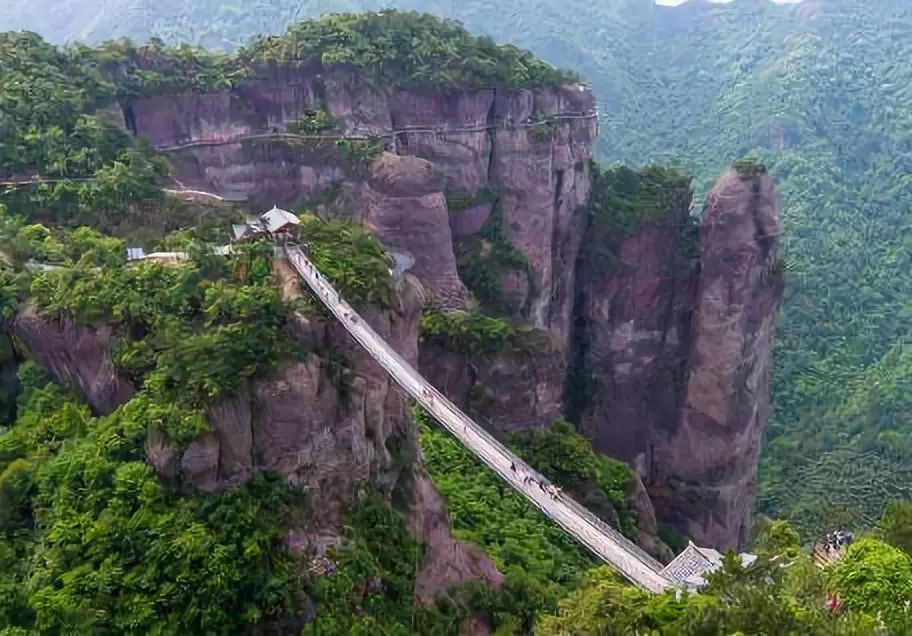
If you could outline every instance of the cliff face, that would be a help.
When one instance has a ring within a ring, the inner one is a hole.
[[[295,331],[314,351],[305,362],[286,362],[273,377],[251,380],[243,389],[211,406],[206,417],[214,432],[196,440],[180,453],[163,440],[150,437],[146,448],[149,463],[165,478],[206,491],[235,487],[263,469],[275,471],[308,493],[308,525],[289,534],[289,542],[296,550],[306,546],[318,550],[341,539],[341,515],[346,505],[356,503],[362,491],[370,486],[408,503],[406,513],[413,533],[428,545],[414,592],[429,603],[446,587],[462,581],[480,579],[498,586],[504,578],[478,548],[452,539],[445,505],[424,471],[414,425],[410,422],[406,400],[381,368],[332,321],[295,315]],[[113,330],[51,319],[29,312],[16,319],[13,330],[20,343],[60,381],[72,385],[99,413],[109,413],[131,398],[135,391],[119,377],[107,354],[114,340]],[[415,278],[405,277],[397,287],[398,308],[382,311],[365,308],[363,317],[408,360],[417,365],[418,318],[425,296]],[[289,281],[294,274],[280,260],[276,265],[279,282]],[[295,285],[282,286],[290,294],[298,293]]]
[[[746,543],[755,494],[756,470],[762,434],[768,418],[772,336],[782,291],[781,273],[778,269],[779,210],[772,181],[765,173],[743,174],[731,169],[721,177],[707,199],[700,250],[702,264],[691,331],[687,379],[683,407],[678,423],[657,437],[653,450],[652,494],[664,516],[713,546],[740,547]]]
[[[393,253],[405,255],[411,263],[410,272],[419,278],[430,293],[430,300],[445,309],[465,309],[467,290],[458,276],[444,190],[444,175],[433,163],[417,157],[384,153],[362,170],[363,178],[345,184],[337,211],[362,223]]]
[[[419,371],[432,383],[468,414],[496,433],[503,434],[548,428],[563,415],[563,387],[566,369],[561,353],[551,346],[549,333],[533,332],[525,335],[526,345],[508,347],[496,352],[468,353],[445,343],[430,341],[420,344]]]
[[[609,244],[618,256],[610,274],[602,275],[584,259],[581,273],[579,305],[583,327],[580,334],[583,357],[579,362],[588,372],[589,384],[585,396],[589,405],[580,418],[582,430],[593,442],[597,449],[628,461],[644,476],[649,473],[648,451],[651,438],[670,421],[676,420],[679,411],[689,344],[689,330],[695,286],[695,264],[686,259],[687,242],[694,239],[683,234],[681,228],[687,222],[689,201],[680,200],[673,203],[661,221],[647,224],[636,233],[625,237],[590,235],[587,240]]]
[[[724,547],[743,544],[752,497],[758,442],[766,420],[769,343],[778,295],[765,272],[775,259],[775,238],[759,239],[749,231],[751,222],[773,229],[778,221],[767,176],[724,176],[710,201],[699,245],[688,217],[689,196],[659,199],[659,213],[633,232],[594,226],[583,211],[591,193],[590,157],[597,130],[593,96],[579,85],[531,90],[441,90],[375,86],[348,68],[315,66],[290,69],[272,68],[228,91],[144,98],[125,107],[126,120],[135,132],[169,154],[184,185],[260,205],[318,206],[321,215],[351,218],[365,225],[426,291],[425,300],[445,310],[473,308],[473,297],[546,335],[537,346],[471,354],[439,342],[422,343],[419,368],[434,384],[481,421],[502,432],[541,428],[567,412],[566,390],[585,393],[578,423],[600,451],[630,461],[655,502],[658,521],[675,525],[703,544]],[[290,401],[335,405],[308,413],[308,440],[338,421],[324,454],[309,458],[283,432],[292,415],[268,413],[278,430],[257,418],[268,411],[277,386],[250,386],[245,404],[222,407],[261,432],[237,452],[245,461],[221,458],[216,469],[209,465],[225,446],[210,438],[184,462],[207,467],[192,478],[208,486],[240,480],[255,466],[275,467],[307,484],[312,462],[331,467],[335,452],[350,453],[357,465],[380,467],[389,458],[381,440],[400,425],[367,416],[380,405],[388,415],[402,409],[379,370],[372,384],[352,386],[343,397],[315,366],[286,368],[281,383],[302,392]],[[327,113],[326,129],[305,134],[287,133],[313,109]],[[607,247],[613,256],[610,272],[580,254],[582,242]],[[320,327],[322,347],[359,358],[330,327]],[[343,136],[376,148],[365,157],[354,156],[336,141]],[[326,476],[316,487],[348,486],[352,473]],[[359,376],[370,377],[371,361],[358,360]],[[582,390],[575,384],[579,375],[588,378]],[[331,410],[346,403],[353,411]]]
[[[552,332],[559,350],[568,351],[576,258],[584,220],[576,213],[589,194],[588,162],[597,133],[594,98],[583,86],[538,89],[446,91],[395,87],[381,91],[348,68],[260,69],[260,79],[244,82],[234,89],[207,94],[187,94],[141,99],[125,107],[125,118],[134,131],[170,155],[183,184],[259,205],[286,204],[314,197],[336,182],[345,182],[349,204],[337,208],[369,223],[385,243],[415,259],[416,275],[445,307],[463,307],[466,293],[455,271],[452,242],[440,216],[460,214],[447,208],[443,193],[472,198],[484,189],[496,192],[505,237],[527,259],[531,278],[516,283],[522,304],[515,307],[515,316]],[[423,159],[425,163],[387,159],[366,172],[339,154],[334,140],[340,135],[380,138],[391,153]],[[315,134],[326,138],[276,137],[311,109],[323,109],[335,123],[335,128]]]
[[[764,171],[744,175],[732,170],[722,176],[708,197],[700,235],[698,261],[687,262],[689,236],[682,235],[688,202],[671,202],[666,215],[626,238],[615,240],[617,263],[612,272],[601,276],[584,261],[580,285],[584,345],[582,363],[588,375],[590,403],[581,416],[582,427],[601,451],[626,459],[639,471],[661,521],[677,527],[700,544],[721,548],[742,548],[748,539],[749,519],[753,505],[760,440],[768,418],[771,338],[782,289],[776,271],[779,214],[772,182]]]
[[[135,394],[135,388],[124,378],[120,376],[108,355],[109,348],[117,341],[113,330],[105,325],[88,325],[76,323],[68,319],[50,320],[38,315],[33,309],[26,309],[18,314],[12,325],[12,336],[25,345],[30,355],[61,382],[72,386],[82,394],[93,411],[102,415],[109,414]]]

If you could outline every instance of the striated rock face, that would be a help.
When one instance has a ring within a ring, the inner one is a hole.
[[[769,379],[771,364],[771,343],[782,290],[781,278],[777,272],[779,213],[773,183],[765,172],[746,175],[730,170],[723,175],[708,196],[701,242],[701,271],[692,324],[687,379],[683,407],[678,423],[655,439],[651,493],[664,518],[680,526],[702,543],[727,548],[742,548],[748,539],[749,523],[755,495],[757,462],[762,434],[769,416]]]
[[[32,309],[26,309],[18,314],[12,326],[12,334],[28,351],[36,362],[53,374],[60,382],[72,387],[83,395],[94,412],[101,415],[109,414],[134,395],[135,389],[127,380],[117,374],[116,370],[108,355],[109,349],[116,340],[112,329],[104,325],[94,326],[75,323],[69,319],[50,320],[40,316]]]
[[[445,588],[461,582],[481,579],[498,588],[506,579],[477,547],[453,539],[450,531],[449,520],[444,502],[429,477],[423,471],[413,476],[412,491],[412,500],[409,510],[409,522],[413,534],[427,545],[427,551],[416,581],[416,596],[425,603],[432,603]]]
[[[575,293],[575,265],[584,228],[580,207],[588,201],[590,186],[588,162],[597,133],[596,121],[588,119],[570,119],[553,129],[550,139],[541,135],[541,129],[498,129],[494,136],[495,144],[491,167],[491,180],[502,188],[500,203],[503,216],[503,229],[508,239],[526,258],[533,274],[527,319],[535,326],[549,330],[561,351],[566,353],[569,349]],[[519,91],[498,95],[497,113],[507,121],[539,120],[540,114],[595,112],[593,95],[577,85],[559,90]]]
[[[501,434],[549,428],[563,413],[563,385],[566,369],[562,356],[549,345],[547,335],[542,334],[526,348],[509,347],[497,352],[469,354],[439,342],[422,343],[418,368],[424,377],[470,415],[495,433]]]
[[[627,461],[638,468],[642,475],[649,474],[649,445],[656,432],[676,420],[679,412],[688,351],[690,318],[696,279],[691,265],[683,262],[684,241],[693,240],[681,234],[681,226],[688,216],[689,201],[678,201],[662,221],[647,224],[632,236],[614,240],[618,257],[613,273],[602,277],[585,264],[580,286],[580,310],[586,326],[583,334],[584,356],[582,363],[589,372],[590,384],[586,389],[590,406],[581,416],[581,429],[593,442],[596,449]],[[590,236],[586,240],[612,242],[612,237]]]
[[[515,298],[522,301],[515,317],[552,332],[559,351],[568,353],[574,293],[574,267],[584,222],[576,210],[587,201],[589,190],[588,164],[597,132],[594,97],[583,86],[508,90],[495,89],[451,91],[394,87],[381,92],[346,68],[314,66],[291,69],[261,69],[261,79],[244,82],[234,89],[208,94],[187,94],[141,99],[125,107],[125,116],[135,132],[171,155],[179,179],[184,185],[261,205],[288,204],[317,195],[335,181],[350,185],[348,203],[362,202],[369,207],[367,222],[392,245],[397,242],[411,247],[419,269],[415,272],[444,306],[463,307],[465,291],[450,265],[449,231],[440,226],[439,216],[448,209],[439,194],[450,191],[470,198],[484,188],[495,193],[506,240],[521,252],[529,263],[530,280],[509,280]],[[343,134],[381,137],[396,155],[418,157],[437,168],[439,176],[414,179],[417,163],[381,161],[382,175],[373,168],[367,178],[336,150],[334,139],[317,140],[275,136],[313,107],[321,107],[340,124]],[[463,238],[478,232],[491,211],[481,207],[453,226]],[[440,255],[441,265],[428,263],[426,254]]]
[[[364,180],[345,184],[340,211],[365,225],[389,250],[410,255],[415,261],[409,271],[420,279],[430,295],[430,299],[444,309],[461,309],[465,307],[467,292],[457,272],[444,189],[444,176],[435,165],[421,158],[385,153],[367,167]]]
[[[653,502],[658,520],[676,527],[698,543],[721,549],[745,547],[753,502],[760,440],[768,418],[771,339],[782,288],[775,271],[780,218],[772,181],[764,171],[744,176],[733,170],[724,174],[708,196],[699,245],[699,261],[691,264],[681,258],[690,251],[681,230],[687,217],[687,201],[670,202],[667,217],[645,225],[630,237],[615,239],[617,262],[610,273],[602,276],[584,262],[579,288],[583,327],[583,363],[589,377],[589,403],[581,417],[582,428],[600,451],[629,461],[640,475]],[[591,236],[587,240],[612,240],[608,237]]]
[[[390,110],[393,129],[407,131],[396,137],[396,151],[401,154],[416,155],[438,165],[446,176],[446,186],[448,190],[473,194],[489,183],[490,159],[493,147],[488,127],[494,120],[495,90],[455,91],[403,89],[392,89],[390,97]],[[443,129],[443,135],[436,132]]]

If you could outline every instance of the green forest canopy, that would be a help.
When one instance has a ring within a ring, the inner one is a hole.
[[[282,545],[284,532],[307,505],[303,496],[269,474],[232,493],[201,495],[167,489],[142,460],[150,419],[178,446],[208,430],[200,412],[207,401],[235,390],[240,378],[270,372],[281,358],[305,355],[282,330],[288,309],[269,282],[268,250],[252,249],[233,270],[205,260],[170,269],[153,266],[123,267],[123,243],[84,228],[68,233],[4,217],[0,237],[18,262],[31,256],[69,265],[69,271],[40,273],[31,282],[3,267],[2,317],[9,319],[17,296],[33,295],[43,310],[109,321],[140,335],[119,347],[114,356],[141,388],[137,396],[109,417],[92,417],[85,405],[27,363],[19,368],[18,410],[12,427],[0,439],[0,561],[8,575],[0,586],[0,623],[11,628],[110,633],[129,631],[236,631],[307,609],[301,590],[323,610],[312,633],[454,633],[460,614],[453,606],[416,609],[411,604],[415,564],[423,549],[409,537],[400,514],[373,498],[350,515],[340,575],[325,580],[304,579]],[[849,98],[807,96],[784,111],[804,114],[812,103],[830,124],[790,122],[747,147],[768,162],[800,207],[787,213],[800,263],[785,321],[786,362],[800,354],[815,362],[813,373],[794,361],[781,371],[794,381],[786,386],[762,489],[764,508],[787,511],[805,528],[831,522],[839,509],[850,519],[876,520],[881,500],[906,495],[910,360],[900,343],[909,319],[902,273],[908,272],[904,183],[888,177],[905,156],[899,128],[879,105],[858,103],[852,127],[828,129]],[[612,617],[607,629],[649,628],[670,634],[766,630],[770,633],[871,633],[879,612],[896,634],[908,629],[909,617],[901,602],[912,588],[908,550],[908,509],[894,505],[880,526],[883,540],[861,541],[827,578],[803,561],[789,570],[769,566],[742,573],[731,563],[700,599],[646,598],[602,573],[584,578],[592,559],[481,468],[460,446],[425,422],[422,439],[430,470],[449,499],[458,534],[479,542],[511,576],[501,595],[472,589],[472,606],[500,627],[530,626],[538,609],[549,613],[538,625],[544,634]],[[118,43],[97,54],[81,47],[62,53],[30,35],[0,35],[0,74],[11,90],[0,96],[6,166],[72,177],[101,173],[109,189],[96,192],[75,181],[36,195],[66,223],[108,225],[123,203],[154,196],[167,167],[94,114],[131,85],[143,91],[201,88],[234,78],[228,58],[154,44],[154,54],[183,66],[176,80],[133,71],[145,84],[108,83],[103,67],[139,50]],[[636,530],[624,500],[630,471],[601,457],[564,426],[513,443],[531,462],[589,496],[628,534]],[[654,131],[670,148],[695,142],[692,169],[708,176],[720,147],[742,155],[748,142],[737,135],[718,140],[706,125],[688,128],[685,94],[671,128]],[[326,240],[348,239],[356,256],[332,274],[343,285],[383,276],[386,264],[372,242],[352,227],[311,227]],[[856,321],[795,334],[796,320],[831,320],[827,314]],[[830,616],[821,611],[823,598],[834,589],[842,594],[848,611]],[[775,72],[785,76],[807,72],[803,61],[816,51],[804,49]],[[830,265],[858,268],[872,278],[840,278],[828,289]],[[868,77],[851,66],[836,96]],[[501,507],[494,526],[478,511],[478,500]],[[748,82],[741,92],[757,89],[744,69],[730,68],[728,78]],[[673,64],[662,82],[691,91],[707,83],[676,83]],[[34,76],[40,103],[33,109],[24,83]],[[381,579],[384,593],[365,597],[365,581]],[[697,8],[696,17],[725,17],[727,8]],[[764,20],[776,19],[782,9],[748,7]],[[736,133],[764,112],[733,120]],[[822,289],[830,290],[818,304],[801,300]],[[390,302],[385,280],[379,295],[364,302]],[[799,97],[812,85],[800,81],[791,87]],[[629,140],[624,152],[650,154]],[[835,400],[826,393],[836,380],[842,390]],[[31,198],[7,200],[21,212]],[[891,188],[863,186],[863,178]],[[776,94],[779,78],[764,86]],[[872,304],[886,313],[871,316]]]
[[[907,408],[878,409],[862,394],[885,374],[903,375],[907,359],[898,354],[912,329],[910,262],[910,168],[909,67],[901,62],[912,54],[912,19],[903,0],[832,0],[785,5],[763,1],[714,4],[693,1],[676,8],[658,7],[647,1],[559,2],[397,0],[393,6],[459,19],[471,29],[528,48],[555,65],[574,69],[589,81],[602,107],[599,155],[603,161],[633,164],[673,164],[696,177],[697,201],[717,174],[733,160],[750,154],[767,165],[777,181],[784,207],[785,253],[793,267],[776,341],[775,412],[762,462],[760,508],[765,512],[801,516],[805,507],[818,505],[816,484],[845,481],[854,484],[872,478],[864,461],[834,461],[832,454],[857,459],[872,453],[882,458],[877,475],[894,491],[905,479],[883,448],[908,448],[912,427]],[[57,13],[40,0],[13,0],[7,15],[0,8],[0,27],[31,27],[59,40],[84,37],[93,42],[120,35],[158,35],[170,42],[187,41],[228,49],[248,44],[253,33],[278,33],[295,20],[341,9],[379,10],[390,4],[376,0],[292,0],[255,5],[209,0],[188,7],[166,0],[135,10],[98,14],[76,0]],[[841,514],[857,521],[858,493],[836,487],[815,519]],[[861,423],[875,427],[879,439],[851,434]],[[889,400],[899,405],[911,392],[899,383]]]

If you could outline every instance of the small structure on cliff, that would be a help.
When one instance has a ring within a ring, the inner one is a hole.
[[[273,208],[261,216],[260,219],[267,233],[273,238],[282,236],[291,237],[296,237],[301,223],[300,219],[294,214],[285,210],[280,209],[275,206]]]
[[[721,568],[724,555],[712,548],[703,548],[696,546],[693,542],[689,542],[687,547],[660,572],[664,576],[674,583],[697,589],[704,587],[707,582],[704,576]],[[754,563],[758,559],[756,555],[741,552],[740,557],[742,566],[746,567]]]
[[[166,264],[171,263],[177,263],[183,261],[188,260],[189,256],[186,252],[177,251],[159,252],[146,253],[142,247],[137,248],[126,248],[128,262],[149,261]]]
[[[248,217],[243,224],[236,224],[232,226],[232,237],[235,242],[253,240],[260,237],[264,237],[281,242],[290,238],[297,239],[300,223],[300,219],[293,213],[275,207],[258,217]]]

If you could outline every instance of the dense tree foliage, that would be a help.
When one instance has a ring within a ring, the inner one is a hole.
[[[50,213],[56,221],[72,224],[110,225],[123,215],[128,207],[143,202],[160,202],[163,196],[156,184],[168,171],[168,165],[146,146],[136,144],[112,123],[118,115],[101,115],[97,109],[114,101],[115,90],[86,48],[59,50],[32,33],[1,33],[0,38],[0,181],[14,182],[10,185],[0,185],[0,199],[16,214]],[[37,176],[52,180],[47,183],[29,183]]]
[[[156,414],[140,396],[108,417],[94,419],[83,405],[30,362],[19,369],[22,382],[18,418],[9,431],[0,435],[0,561],[5,571],[0,587],[0,622],[5,633],[197,633],[236,634],[259,628],[283,633],[307,622],[304,634],[455,634],[464,612],[448,601],[432,607],[416,607],[411,596],[424,549],[408,533],[403,517],[373,492],[347,515],[343,544],[330,552],[336,570],[325,576],[308,574],[306,564],[287,550],[286,531],[308,521],[307,497],[268,472],[235,490],[210,494],[174,489],[156,476],[146,463],[145,451]]]
[[[250,266],[242,268],[244,279],[225,278],[216,280],[204,277],[196,263],[175,265],[106,263],[106,267],[73,267],[36,272],[30,288],[40,311],[74,318],[87,323],[104,321],[130,337],[122,339],[113,353],[114,362],[125,371],[142,390],[139,397],[153,411],[160,430],[176,444],[186,444],[206,429],[201,410],[206,401],[236,391],[245,378],[273,371],[280,360],[298,352],[299,348],[283,330],[288,309],[271,283],[268,259],[264,268],[256,265],[268,257],[254,255]],[[80,263],[92,254],[82,254]]]
[[[885,607],[902,612],[902,603],[896,604],[894,598],[867,606],[854,600],[835,610],[826,609],[831,595],[856,588],[836,577],[835,588],[828,580],[828,574],[814,566],[806,556],[798,557],[784,567],[782,562],[764,560],[748,568],[743,568],[735,554],[728,554],[722,569],[709,577],[709,586],[699,594],[678,596],[673,592],[654,596],[621,584],[610,570],[603,568],[592,571],[583,585],[560,603],[558,613],[542,617],[536,633],[551,636],[589,634],[625,636],[644,633],[666,635],[765,634],[801,634],[825,636],[854,636],[880,634],[907,634],[908,619],[885,615],[880,610]],[[855,567],[879,569],[877,557],[871,555]],[[884,585],[890,580],[886,573],[878,571]]]
[[[480,312],[443,312],[427,308],[421,315],[421,337],[430,341],[436,341],[453,348],[468,353],[496,352],[502,349],[517,336],[517,328],[508,321],[488,316]]]
[[[311,215],[303,215],[300,232],[302,239],[306,243],[309,257],[317,268],[352,303],[388,308],[392,306],[394,297],[393,282],[390,269],[392,264],[382,245],[361,226],[352,222],[336,220],[325,222]]]
[[[831,579],[848,609],[866,613],[878,617],[888,625],[908,629],[912,627],[912,557],[899,549],[873,539],[863,539],[848,547],[845,554],[833,567]]]
[[[561,83],[573,78],[568,74],[557,71],[528,52],[511,45],[498,45],[491,39],[471,36],[457,23],[421,13],[389,11],[359,14],[331,14],[314,21],[306,21],[293,25],[280,37],[264,37],[241,50],[241,57],[259,61],[308,61],[316,59],[326,65],[349,65],[379,77],[407,84],[446,87],[486,87],[503,86],[514,87]]]
[[[415,415],[421,426],[421,444],[429,472],[446,500],[455,535],[481,546],[507,577],[506,587],[497,597],[481,604],[493,613],[493,620],[505,627],[504,633],[514,633],[511,629],[531,628],[537,612],[554,608],[557,600],[579,584],[584,573],[595,564],[594,558],[545,517],[530,503],[482,466],[471,453],[438,427],[430,424],[429,416],[420,408]],[[636,535],[636,517],[625,501],[633,484],[630,470],[625,464],[596,455],[588,441],[577,434],[569,424],[559,422],[554,429],[530,434],[512,434],[506,441],[523,459],[574,496],[587,503],[607,521],[631,536]]]
[[[793,267],[777,336],[774,417],[762,463],[759,506],[765,513],[795,517],[802,527],[820,529],[836,516],[866,524],[909,480],[884,444],[904,443],[912,428],[902,410],[882,412],[862,396],[885,375],[909,366],[899,353],[911,329],[908,237],[910,193],[908,178],[908,72],[900,61],[909,58],[912,24],[903,0],[834,0],[783,5],[770,2],[686,3],[674,9],[636,0],[613,0],[595,3],[520,2],[397,0],[393,5],[404,10],[422,10],[463,21],[470,29],[528,48],[553,64],[575,69],[585,77],[603,105],[598,155],[606,162],[675,164],[694,175],[697,207],[713,178],[734,159],[750,154],[765,163],[778,183],[784,210],[786,256]],[[116,35],[158,34],[172,41],[193,41],[230,49],[246,42],[250,33],[279,33],[296,20],[339,9],[377,11],[389,5],[379,0],[295,0],[248,6],[238,2],[197,2],[190,10],[174,0],[161,0],[142,12],[96,14],[75,1],[60,13],[35,0],[15,0],[0,25],[43,27],[60,39],[88,36],[96,41]],[[882,439],[872,443],[870,436],[854,436],[842,426],[852,427],[874,421]],[[887,486],[882,494],[857,491],[876,474]],[[911,393],[901,385],[889,391],[894,402]]]
[[[294,610],[301,602],[301,584],[282,542],[291,514],[302,509],[303,498],[276,479],[265,474],[241,489],[217,495],[184,494],[164,486],[145,463],[144,443],[152,418],[143,399],[132,400],[108,418],[92,418],[86,407],[44,377],[32,364],[21,367],[20,415],[10,431],[0,436],[0,545],[5,575],[0,596],[0,623],[51,633],[214,632],[280,617]]]

